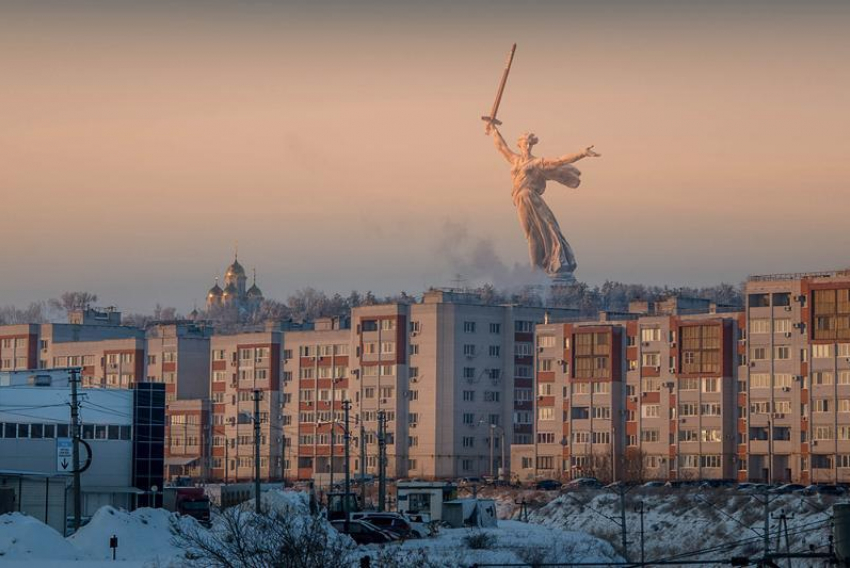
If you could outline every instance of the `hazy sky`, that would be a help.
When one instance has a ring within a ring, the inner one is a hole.
[[[546,196],[578,258],[578,279],[697,285],[740,280],[752,273],[824,269],[848,266],[850,195],[850,2],[286,2],[4,2],[0,6],[0,157],[2,268],[0,305],[43,299],[69,289],[88,289],[127,311],[147,311],[156,301],[187,311],[225,270],[237,240],[243,265],[256,268],[265,296],[280,298],[305,285],[332,291],[418,292],[430,285],[449,285],[456,271],[473,281],[486,277],[485,259],[511,266],[528,263],[525,243],[511,201],[508,169],[484,133],[480,116],[489,110],[510,43],[519,45],[500,113],[509,142],[528,129],[540,136],[537,155],[561,155],[594,144],[604,157],[579,163],[584,182],[577,191],[550,183]]]

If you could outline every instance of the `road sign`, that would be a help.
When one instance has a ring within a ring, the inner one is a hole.
[[[61,473],[71,473],[73,470],[73,440],[70,438],[56,438],[56,445],[57,471]]]

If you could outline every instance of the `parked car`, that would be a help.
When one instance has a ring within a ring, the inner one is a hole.
[[[602,485],[595,477],[583,477],[574,479],[562,486],[565,489],[571,490],[584,489],[598,489],[602,487]]]
[[[382,530],[392,532],[401,539],[420,538],[418,532],[413,529],[409,521],[398,513],[386,512],[362,511],[352,513],[350,518],[354,520],[361,520],[369,523],[377,527]]]
[[[770,488],[769,484],[759,483],[742,483],[737,485],[737,490],[744,493],[762,493],[767,492]]]
[[[552,491],[561,489],[562,485],[559,481],[551,479],[539,480],[541,481],[536,482],[535,487],[538,490]]]
[[[706,489],[711,489],[730,488],[735,486],[735,482],[730,480],[722,479],[711,479],[709,480],[705,480],[700,483],[700,487]]]
[[[830,484],[816,484],[806,487],[805,493],[810,495],[815,494],[839,496],[844,495],[845,491],[842,487]]]
[[[769,490],[769,493],[778,494],[783,494],[798,493],[803,492],[806,488],[805,486],[800,484],[788,483],[789,484],[784,484]]]
[[[361,520],[350,520],[347,534],[358,544],[385,544],[399,539],[394,533],[383,530],[368,522]],[[336,520],[331,522],[332,526],[339,532],[345,532],[345,520]]]
[[[645,488],[649,488],[653,489],[658,488],[662,488],[665,486],[665,482],[657,480],[653,481],[649,481],[643,484],[642,487]]]

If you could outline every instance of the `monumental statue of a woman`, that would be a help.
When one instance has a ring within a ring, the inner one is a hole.
[[[587,157],[600,157],[591,146],[581,152],[552,159],[534,157],[531,152],[532,148],[539,141],[533,133],[523,134],[518,141],[519,154],[511,150],[493,122],[488,122],[486,129],[492,135],[497,149],[511,165],[511,174],[513,183],[512,198],[518,214],[519,220],[528,242],[530,259],[533,266],[541,269],[557,284],[568,284],[576,281],[573,275],[577,265],[572,249],[562,234],[556,218],[543,199],[547,180],[556,181],[571,188],[579,187],[580,171],[571,164]]]

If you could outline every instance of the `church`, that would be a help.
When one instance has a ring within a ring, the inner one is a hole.
[[[220,287],[217,277],[215,284],[207,294],[206,306],[208,310],[216,308],[235,308],[241,311],[250,311],[255,309],[263,302],[263,295],[256,283],[256,270],[253,274],[253,282],[251,287],[246,289],[247,281],[245,270],[239,262],[237,253],[232,264],[227,268],[224,278],[224,288]]]

